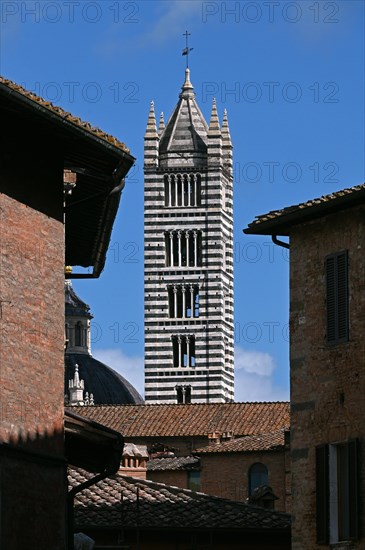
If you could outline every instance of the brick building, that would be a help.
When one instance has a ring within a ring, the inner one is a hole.
[[[147,464],[147,477],[149,480],[183,488],[210,493],[201,487],[201,472],[200,459],[194,456],[180,457],[173,456],[175,453],[166,452],[158,453],[158,458],[154,458],[154,454]]]
[[[359,549],[365,546],[365,515],[360,511],[365,494],[365,456],[364,452],[365,432],[365,365],[364,360],[365,300],[364,223],[365,201],[365,185],[360,185],[258,217],[245,231],[249,234],[272,235],[275,243],[278,235],[290,236],[290,332],[291,420],[291,464],[292,472],[293,550],[308,550],[322,547]]]
[[[273,496],[270,506],[281,511],[290,512],[290,471],[289,438],[285,438],[285,430],[275,432],[246,436],[221,443],[217,443],[195,450],[194,455],[200,457],[200,487],[203,492],[225,498],[244,501],[254,499],[256,489],[263,486],[270,486]]]
[[[192,404],[170,405],[166,404],[113,406],[73,407],[81,415],[104,424],[122,433],[127,442],[147,446],[151,460],[147,463],[147,479],[236,500],[245,501],[256,487],[268,484],[276,497],[275,510],[290,511],[290,482],[288,458],[288,447],[283,434],[290,427],[289,403],[218,403],[213,404]]]
[[[262,505],[266,505],[262,499],[258,502],[255,498],[258,488],[268,485],[267,506],[281,511],[290,512],[291,491],[290,482],[290,460],[288,432],[280,431],[231,439],[223,442],[212,442],[207,446],[193,451],[193,456],[183,457],[167,456],[172,453],[166,452],[164,457],[152,458],[147,462],[147,478],[153,481],[201,491],[207,494],[238,501],[249,501]],[[162,451],[156,455],[163,455]]]
[[[66,468],[68,455],[74,462],[87,468],[106,468],[108,448],[113,456],[122,443],[120,436],[95,424],[69,416],[64,430],[64,265],[77,265],[94,268],[92,276],[97,277],[102,270],[113,224],[123,186],[123,178],[134,161],[122,143],[9,81],[0,78],[0,109],[3,133],[6,138],[2,145],[0,200],[0,463],[1,474],[0,501],[1,517],[0,546],[9,550],[24,548],[64,550],[67,544],[66,499]],[[81,440],[92,448],[94,459],[83,456]],[[96,441],[104,445],[105,454],[98,454]]]

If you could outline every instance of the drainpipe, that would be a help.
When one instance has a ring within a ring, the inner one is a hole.
[[[284,248],[289,249],[290,249],[290,244],[279,240],[276,235],[272,235],[272,239],[273,243]]]

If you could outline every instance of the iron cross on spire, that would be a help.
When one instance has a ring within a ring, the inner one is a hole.
[[[188,44],[188,37],[192,35],[191,34],[190,32],[189,34],[187,30],[184,34],[183,32],[183,36],[185,36],[186,42],[186,46],[183,50],[181,55],[186,56],[186,68],[189,68],[189,54],[193,49],[194,48],[190,48]]]

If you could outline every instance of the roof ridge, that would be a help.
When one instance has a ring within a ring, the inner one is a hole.
[[[282,235],[288,235],[288,228],[301,220],[313,219],[313,218],[324,212],[330,213],[343,204],[346,207],[352,206],[352,201],[356,199],[350,196],[365,192],[365,183],[361,183],[353,186],[330,192],[330,193],[309,199],[303,202],[269,211],[265,214],[257,215],[244,231],[247,234],[256,234],[257,228],[259,228],[259,234],[273,234],[269,232],[279,228],[285,231],[278,234]]]
[[[141,406],[154,408],[161,407],[194,407],[199,408],[197,407],[207,406],[211,407],[216,406],[221,406],[228,407],[226,406],[245,405],[263,405],[267,404],[271,405],[276,404],[282,404],[289,405],[291,401],[249,401],[245,402],[240,402],[218,403],[186,403],[182,404],[172,403],[153,403],[133,404],[99,404],[94,407],[130,407]]]

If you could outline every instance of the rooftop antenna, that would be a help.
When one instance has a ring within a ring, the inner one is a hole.
[[[188,44],[188,37],[192,35],[191,34],[190,32],[189,34],[187,30],[184,34],[183,32],[183,36],[185,36],[186,41],[186,45],[184,49],[182,51],[182,55],[185,56],[186,56],[186,67],[188,70],[189,66],[189,54],[193,49],[194,48],[190,48]]]

